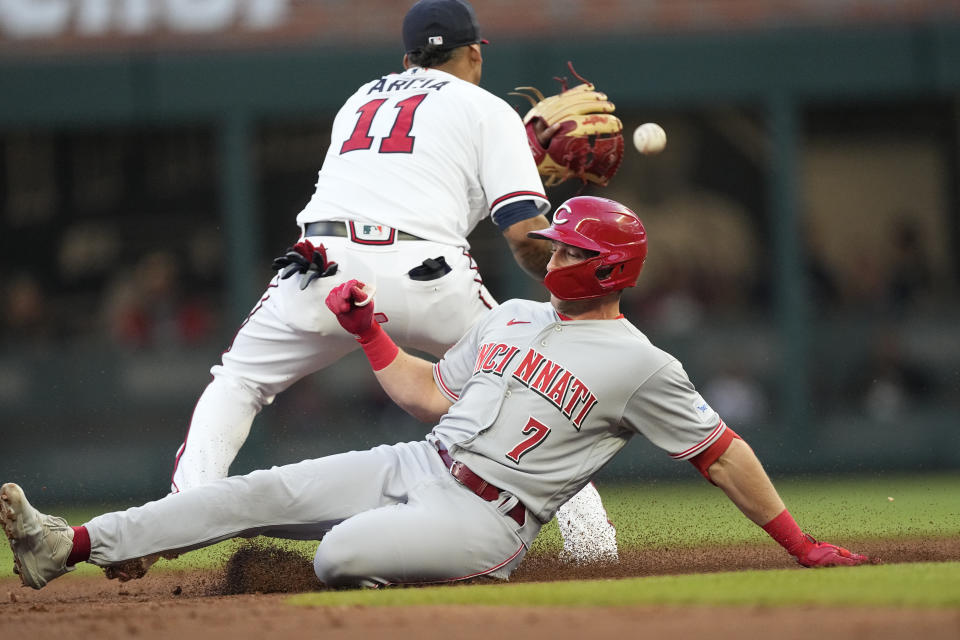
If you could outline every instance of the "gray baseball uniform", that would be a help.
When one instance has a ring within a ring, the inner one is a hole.
[[[655,346],[626,319],[562,322],[548,302],[539,305],[514,300],[496,313],[488,315],[435,365],[435,379],[443,393],[456,402],[433,432],[457,458],[496,486],[507,487],[542,521],[546,521],[636,434],[640,433],[676,458],[686,460],[708,446],[723,433],[720,418],[697,393],[678,361]]]
[[[638,432],[677,459],[690,459],[718,439],[727,427],[695,390],[677,360],[656,347],[626,319],[563,321],[549,303],[512,300],[489,312],[433,368],[441,392],[455,402],[425,440],[341,454],[215,481],[126,512],[106,514],[88,522],[92,563],[106,565],[163,551],[197,548],[226,538],[258,534],[304,539],[324,536],[313,561],[319,578],[330,585],[369,585],[459,580],[480,575],[505,578],[514,570],[544,523]]]

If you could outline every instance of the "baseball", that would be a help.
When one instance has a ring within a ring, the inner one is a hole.
[[[665,147],[667,139],[665,131],[660,125],[651,122],[643,124],[637,127],[633,134],[633,141],[636,148],[641,154],[655,154],[661,152]]]

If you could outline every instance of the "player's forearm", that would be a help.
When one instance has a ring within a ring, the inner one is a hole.
[[[433,378],[433,366],[430,362],[400,350],[395,359],[387,366],[374,372],[382,387],[394,402],[412,416],[426,423],[435,424],[449,408],[451,404],[439,391]]]
[[[785,509],[784,504],[755,454],[748,444],[742,440],[734,439],[726,450],[709,468],[709,477],[751,521],[761,526],[769,522]]]
[[[530,275],[538,280],[542,280],[546,274],[546,266],[550,259],[550,252],[538,243],[542,241],[530,241],[539,244],[526,244],[523,246],[512,247],[513,254],[518,264]]]
[[[355,333],[362,349],[367,357],[380,384],[395,403],[413,416],[434,425],[452,404],[439,391],[434,381],[432,363],[402,351],[378,323],[372,322],[372,312],[365,322],[371,323]],[[356,330],[353,322],[344,323],[343,317],[350,319],[345,312],[337,315],[346,330]],[[327,304],[337,309],[335,295],[332,303],[329,295]],[[359,309],[354,305],[353,312]]]
[[[529,274],[536,279],[542,281],[546,274],[546,268],[551,256],[551,243],[541,239],[528,238],[526,234],[530,231],[535,231],[548,227],[549,223],[544,216],[538,216],[511,225],[504,233],[505,237],[517,263]]]

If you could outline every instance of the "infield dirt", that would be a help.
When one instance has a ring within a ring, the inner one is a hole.
[[[960,611],[953,609],[849,608],[815,607],[675,607],[653,606],[606,608],[465,607],[461,606],[399,608],[359,607],[298,608],[281,603],[288,593],[320,590],[308,558],[267,546],[253,545],[240,549],[221,572],[185,570],[154,571],[141,580],[121,584],[98,577],[67,576],[38,591],[21,587],[17,578],[0,579],[0,638],[76,637],[105,638],[237,640],[244,638],[392,638],[485,639],[510,636],[562,638],[651,637],[677,637],[810,639],[843,638],[954,640],[960,636]],[[776,546],[742,546],[698,549],[664,549],[625,553],[616,565],[569,566],[547,555],[530,556],[514,575],[513,582],[608,578],[796,567]],[[960,555],[960,539],[934,539],[856,544],[856,549],[889,563],[956,560]]]

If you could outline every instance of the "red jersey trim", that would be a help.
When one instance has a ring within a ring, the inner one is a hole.
[[[670,454],[671,458],[678,460],[686,459],[696,455],[709,446],[721,435],[726,426],[722,419],[714,429],[703,441],[681,452],[674,454]]]
[[[504,201],[518,197],[525,196],[533,197],[548,200],[544,194],[533,191],[518,191],[516,192],[512,192],[499,197],[491,204],[490,208],[491,212]]]
[[[459,399],[459,395],[452,390],[444,381],[439,366],[439,362],[434,365],[434,374],[435,380],[441,392],[450,400],[455,401]]]
[[[575,319],[568,316],[555,310],[558,317],[563,321],[575,321]],[[622,313],[612,319],[623,319],[626,317]]]

